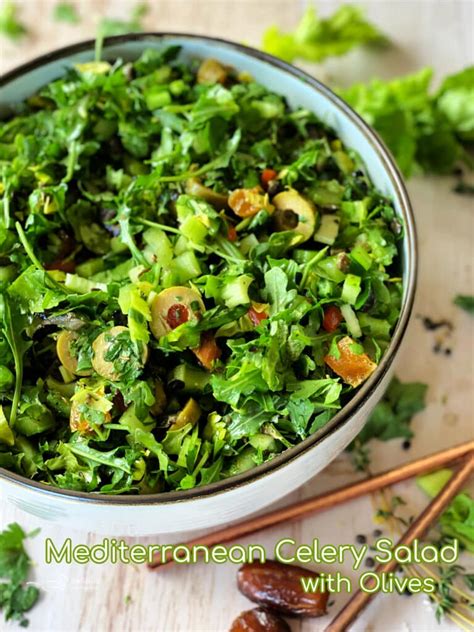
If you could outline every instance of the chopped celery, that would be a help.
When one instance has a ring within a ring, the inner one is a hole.
[[[94,258],[86,261],[76,266],[75,270],[78,275],[85,278],[89,278],[96,274],[104,269],[105,265],[103,258]]]
[[[364,313],[359,313],[359,322],[363,332],[368,335],[372,336],[375,338],[390,339],[390,331],[391,327],[389,322],[386,320],[375,318],[369,315]]]
[[[242,239],[239,244],[239,250],[243,255],[247,255],[253,247],[258,246],[259,242],[255,234],[251,233]]]
[[[203,244],[206,240],[208,233],[208,228],[201,220],[198,216],[188,216],[181,224],[180,229],[182,234],[192,242],[198,244]]]
[[[320,225],[318,229],[314,235],[314,240],[323,244],[332,245],[336,239],[338,234],[339,228],[339,218],[335,215],[328,214],[326,215],[322,215]]]
[[[276,451],[278,447],[276,440],[268,434],[261,433],[257,433],[249,438],[249,443],[255,448],[264,451]]]
[[[222,297],[227,307],[232,308],[240,305],[244,305],[250,303],[250,299],[248,295],[248,289],[254,278],[249,275],[241,275],[241,276],[225,284],[222,290]]]
[[[348,331],[352,337],[357,338],[361,337],[362,333],[360,325],[357,317],[354,311],[350,305],[344,303],[340,309],[346,323]]]
[[[349,304],[354,305],[359,294],[361,290],[361,277],[351,274],[347,274],[342,290],[341,298],[344,302]]]
[[[171,371],[169,377],[168,384],[171,385],[185,393],[189,393],[202,392],[210,380],[210,374],[200,369],[195,368],[185,364],[180,364]]]
[[[346,218],[349,223],[360,224],[366,220],[368,212],[370,202],[370,198],[367,197],[362,200],[350,201],[344,201],[341,205],[342,214]]]
[[[354,170],[355,166],[354,162],[351,158],[345,151],[341,150],[333,151],[333,157],[336,163],[342,172],[346,174],[350,174]]]
[[[67,273],[66,275],[64,285],[69,289],[80,294],[85,294],[92,291],[97,290],[101,290],[107,293],[107,284],[98,282],[84,278],[76,274]]]
[[[339,260],[337,256],[331,256],[324,259],[318,263],[315,269],[316,273],[322,277],[335,282],[335,283],[339,283],[345,280],[346,274],[339,269],[338,264]]]
[[[344,192],[344,187],[336,180],[331,180],[327,181],[320,181],[310,188],[308,192],[310,199],[319,206],[326,207],[337,207],[341,204]]]
[[[150,250],[155,256],[158,263],[166,268],[170,264],[173,257],[173,248],[170,241],[165,232],[160,229],[151,227],[144,231],[143,238]]]
[[[194,252],[189,250],[181,254],[174,258],[170,265],[170,269],[174,276],[176,284],[182,284],[189,280],[201,275],[201,268],[198,260]]]
[[[350,253],[350,258],[355,262],[361,266],[365,271],[369,270],[373,262],[372,256],[368,253],[366,249],[359,245],[353,248]]]

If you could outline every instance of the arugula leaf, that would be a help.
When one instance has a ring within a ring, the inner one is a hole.
[[[356,445],[361,446],[373,439],[386,441],[396,438],[410,438],[414,435],[410,427],[410,423],[414,415],[425,408],[425,400],[427,385],[420,383],[402,383],[395,377],[391,382],[383,398],[376,406],[363,429],[351,445],[350,450]]]
[[[36,535],[37,531],[27,534],[23,530],[17,523],[11,523],[0,534],[0,577],[8,581],[0,583],[0,607],[4,612],[5,620],[17,620],[23,628],[28,625],[28,620],[24,617],[24,613],[30,610],[35,604],[39,597],[39,591],[37,587],[31,585],[25,586],[31,565],[31,561],[24,547],[24,539]]]
[[[16,5],[12,2],[6,1],[0,8],[0,34],[1,34],[10,39],[15,41],[26,35],[27,31],[26,27],[21,22],[18,17]]]
[[[11,428],[15,426],[23,379],[23,358],[32,343],[23,339],[23,333],[26,326],[26,319],[15,308],[4,294],[0,294],[0,330],[10,347],[14,362],[15,376],[15,387],[12,399],[12,404],[9,423]]]
[[[54,6],[53,16],[56,21],[65,22],[72,24],[77,24],[80,22],[80,18],[77,12],[76,8],[72,3],[68,2],[60,2]]]
[[[454,300],[453,303],[468,313],[472,315],[474,314],[474,296],[468,295],[457,295]]]
[[[319,18],[314,7],[310,5],[306,10],[301,20],[294,31],[290,33],[283,33],[275,26],[268,28],[264,33],[262,47],[265,51],[290,62],[299,59],[315,62],[319,62],[330,56],[344,55],[352,49],[360,45],[385,43],[386,39],[377,28],[366,20],[361,9],[351,5],[340,6],[329,18]]]

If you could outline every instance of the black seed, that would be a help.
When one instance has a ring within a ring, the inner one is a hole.
[[[409,597],[413,596],[412,595],[412,594],[408,588],[406,589],[402,592],[402,595]]]
[[[453,169],[452,174],[456,176],[461,176],[463,175],[463,171],[461,167],[458,166]]]
[[[411,441],[409,440],[405,440],[402,444],[402,449],[407,450],[409,450],[411,447]]]
[[[375,560],[371,557],[367,557],[365,560],[365,566],[369,568],[373,568],[375,565]]]
[[[375,529],[373,532],[373,536],[377,538],[381,536],[382,534],[382,530],[379,529]]]
[[[365,535],[361,534],[358,534],[355,539],[357,543],[364,544],[367,542],[367,539]]]
[[[451,355],[452,351],[450,348],[446,348],[444,351],[445,355],[447,355],[447,356]]]

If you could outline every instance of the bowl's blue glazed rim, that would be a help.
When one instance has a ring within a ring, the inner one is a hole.
[[[227,491],[247,485],[268,475],[308,451],[349,422],[351,417],[359,411],[374,393],[388,372],[405,333],[413,307],[417,273],[417,248],[415,222],[412,207],[400,172],[390,152],[378,135],[357,113],[328,87],[304,71],[266,53],[248,46],[220,38],[184,33],[162,32],[145,32],[128,34],[105,38],[103,44],[104,53],[109,46],[135,41],[139,42],[177,40],[195,40],[230,48],[278,68],[282,71],[298,78],[323,95],[359,129],[378,155],[397,195],[404,221],[406,250],[404,295],[400,316],[388,348],[377,369],[348,403],[321,430],[269,461],[252,469],[224,480],[188,490],[164,492],[156,494],[119,496],[62,489],[29,479],[0,467],[0,479],[49,495],[60,496],[65,500],[120,506],[147,505],[161,505],[194,500],[207,496],[223,494]],[[42,55],[11,70],[0,77],[0,87],[42,66],[79,53],[94,50],[95,40],[86,40]]]

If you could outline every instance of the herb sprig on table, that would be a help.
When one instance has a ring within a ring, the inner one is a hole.
[[[39,530],[26,534],[17,523],[11,523],[0,534],[0,608],[4,613],[5,619],[18,621],[23,628],[29,625],[25,615],[36,603],[39,597],[39,589],[27,581],[30,573],[31,561],[25,549],[24,544],[25,539],[32,537],[37,534]]]

